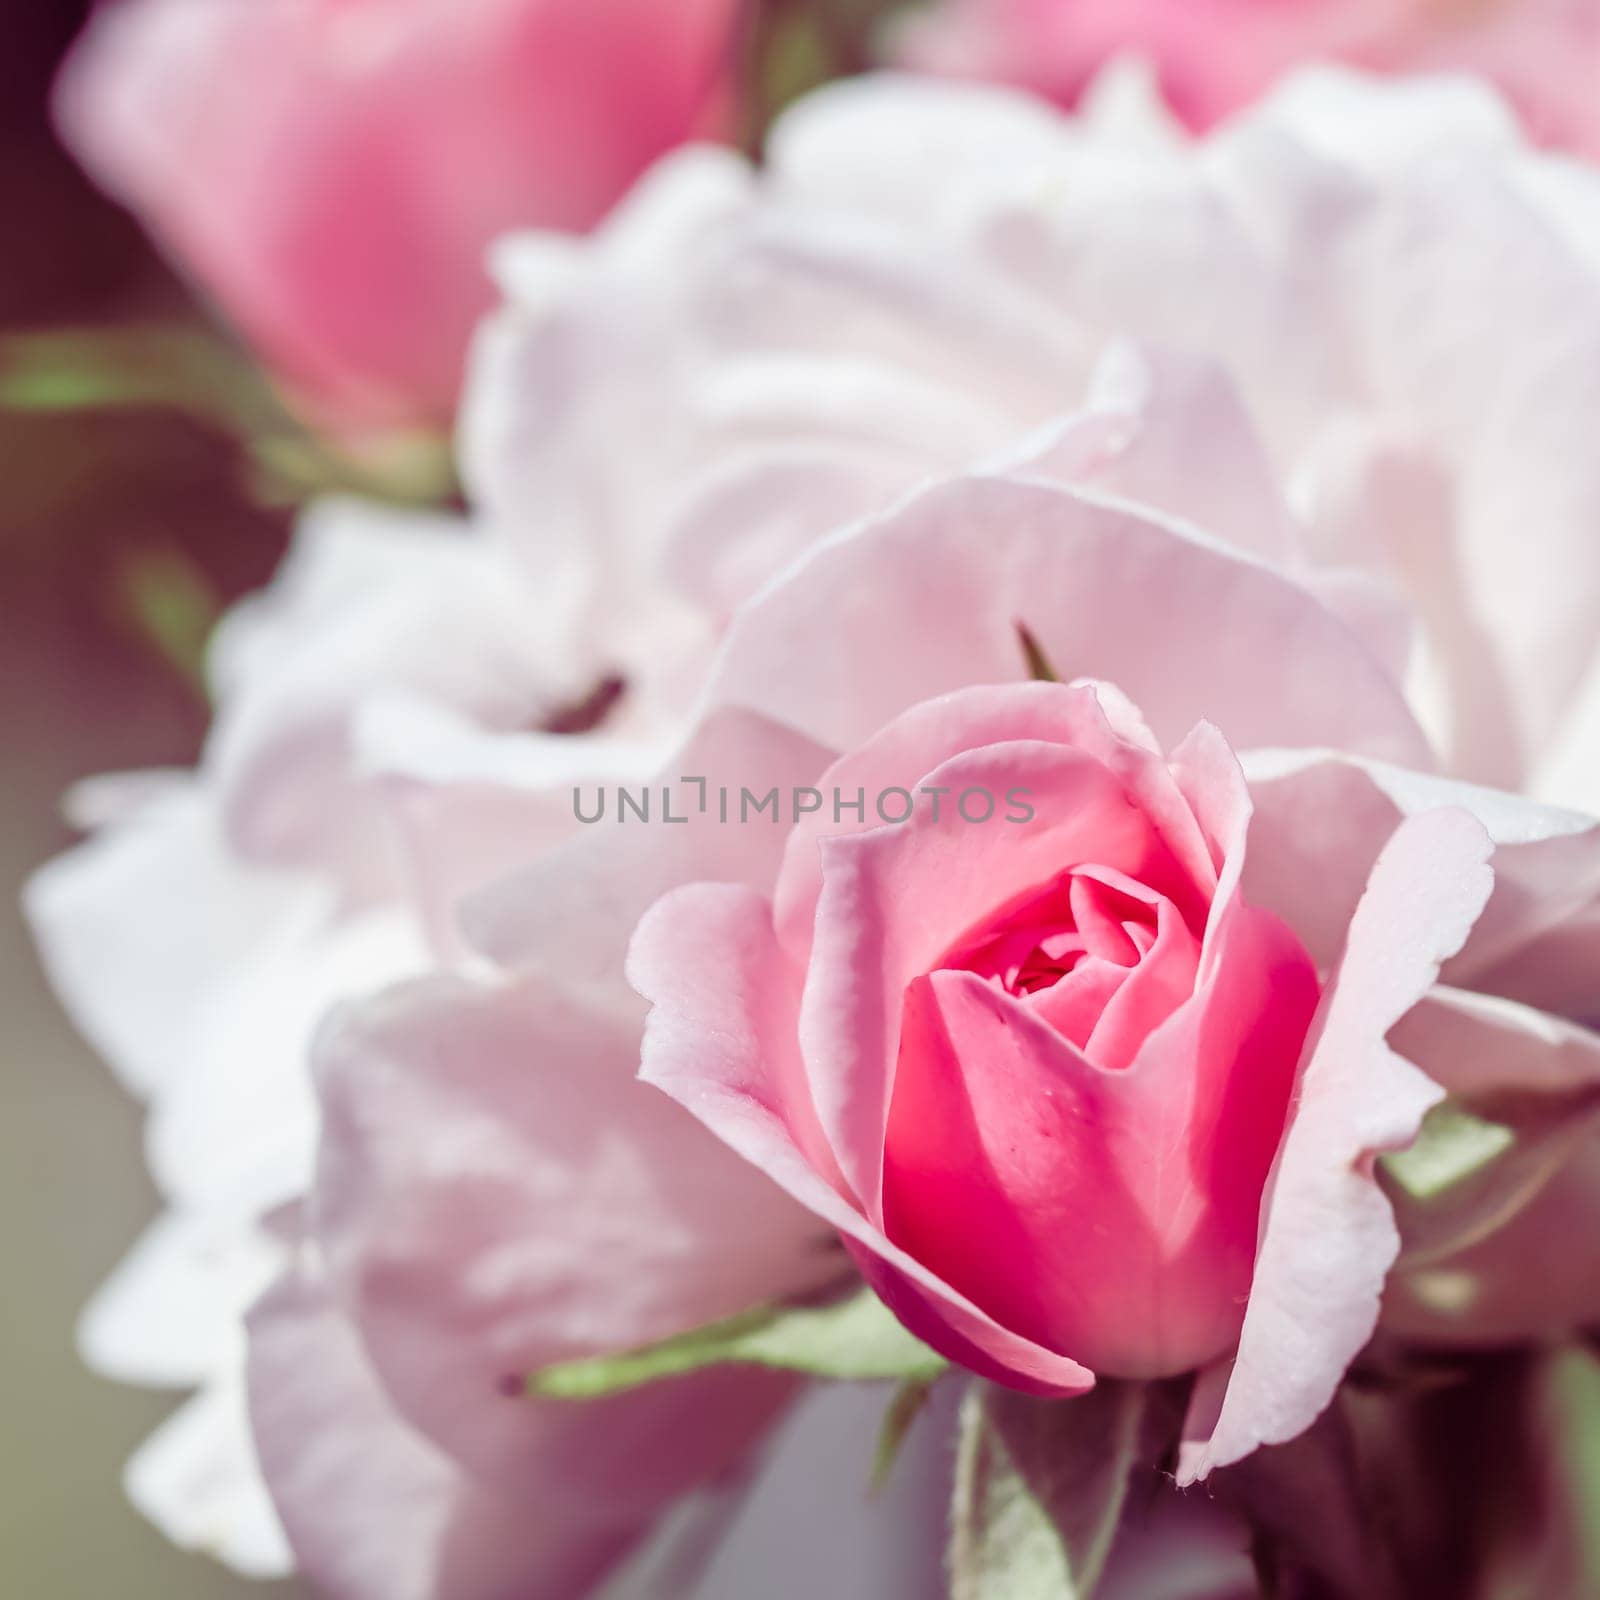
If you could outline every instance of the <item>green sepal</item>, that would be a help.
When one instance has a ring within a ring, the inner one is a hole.
[[[930,1382],[947,1370],[947,1362],[908,1332],[870,1289],[863,1288],[843,1299],[824,1306],[775,1305],[758,1308],[640,1349],[557,1364],[529,1376],[528,1392],[541,1397],[574,1400],[598,1398],[712,1366],[731,1364],[764,1366],[828,1379]]]
[[[1414,1200],[1429,1202],[1476,1175],[1506,1152],[1516,1140],[1516,1133],[1507,1126],[1479,1117],[1455,1101],[1445,1101],[1428,1111],[1415,1141],[1408,1147],[1381,1157],[1382,1167]]]
[[[922,1378],[901,1380],[885,1411],[877,1439],[871,1475],[871,1488],[874,1493],[880,1492],[886,1487],[906,1437],[931,1396],[934,1380]]]
[[[951,1525],[951,1600],[1088,1600],[1102,1572],[1126,1504],[1131,1474],[1141,1455],[1149,1387],[1140,1383],[1103,1381],[1086,1395],[1066,1400],[1041,1400],[984,1384],[974,1384],[963,1401]]]

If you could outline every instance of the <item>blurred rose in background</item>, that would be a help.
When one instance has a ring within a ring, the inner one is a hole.
[[[483,257],[490,240],[513,227],[589,228],[654,158],[687,138],[727,127],[740,0],[218,0],[111,0],[98,11],[60,77],[55,105],[63,138],[101,184],[136,211],[175,260],[215,300],[282,378],[339,425],[449,423],[472,325],[493,301]]]
[[[1508,97],[1537,141],[1600,156],[1600,5],[1593,0],[939,0],[931,11],[909,13],[898,41],[899,60],[915,69],[1017,84],[1070,106],[1112,58],[1135,55],[1150,62],[1166,100],[1197,130],[1246,105],[1297,63],[1328,58],[1382,72],[1462,70],[1486,77]]]

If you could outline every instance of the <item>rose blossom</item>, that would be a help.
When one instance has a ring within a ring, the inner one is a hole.
[[[708,891],[701,913],[671,897],[641,927],[633,970],[662,1020],[646,1047],[646,1073],[672,1090],[694,1053],[733,1024],[755,1046],[728,1085],[782,1120],[791,1141],[780,1150],[744,1149],[777,1176],[798,1156],[860,1209],[872,1232],[853,1234],[864,1273],[912,1329],[965,1366],[1047,1393],[1075,1393],[1093,1381],[1088,1367],[1119,1377],[1165,1377],[1201,1366],[1232,1348],[1251,1286],[1261,1201],[1319,992],[1316,970],[1292,932],[1238,893],[1249,806],[1228,747],[1203,724],[1165,764],[1135,714],[1112,691],[1042,685],[958,694],[913,709],[822,775],[824,794],[887,778],[946,802],[907,821],[847,833],[836,823],[797,826],[773,890],[772,933],[733,893]],[[1017,825],[973,826],[961,802],[1004,786],[1026,792],[1036,815]],[[720,1074],[702,1065],[678,1093],[708,1116]],[[804,993],[789,1044],[780,1008]],[[720,998],[716,970],[743,974]]]
[[[392,1573],[362,1536],[408,1484],[424,1549],[391,1553],[423,1582],[461,1478],[499,1481],[545,1426],[493,1391],[497,1381],[592,1338],[649,1337],[752,1291],[709,1252],[656,1258],[654,1229],[594,1246],[555,1175],[607,1151],[605,1127],[671,1163],[685,1124],[653,1089],[624,1090],[642,1012],[620,983],[628,930],[657,894],[702,879],[772,892],[782,836],[744,829],[578,830],[570,787],[705,772],[718,783],[809,784],[924,699],[1022,676],[1015,621],[1035,616],[1054,665],[1131,695],[1165,754],[1205,719],[1242,758],[1251,792],[1238,903],[1284,922],[1315,964],[1325,998],[1378,852],[1410,812],[1462,805],[1488,822],[1509,903],[1484,915],[1492,938],[1457,957],[1473,999],[1436,989],[1405,1025],[1497,1024],[1536,1054],[1549,1017],[1582,1017],[1591,840],[1583,819],[1420,783],[1428,766],[1575,798],[1592,795],[1594,556],[1593,361],[1600,338],[1594,180],[1527,153],[1494,103],[1465,87],[1308,78],[1216,139],[1189,146],[1139,107],[1078,124],[1010,95],[879,80],[815,97],[784,121],[760,176],[725,151],[671,157],[591,240],[528,235],[498,252],[507,304],[482,341],[462,439],[476,527],[316,519],[280,585],[225,630],[216,661],[223,709],[200,772],[164,801],[128,788],[91,795],[106,831],[37,885],[33,913],[58,983],[87,1027],[154,1100],[157,1164],[187,1234],[265,1249],[239,1284],[142,1260],[88,1327],[97,1358],[149,1377],[151,1306],[202,1293],[210,1342],[157,1371],[237,1395],[237,1305],[299,1236],[298,1271],[255,1319],[256,1428],[301,1548],[355,1592],[391,1593]],[[1353,1062],[1382,1076],[1335,1080],[1326,1117],[1290,1125],[1276,1159],[1299,1191],[1284,1214],[1335,1206],[1325,1293],[1296,1306],[1295,1230],[1262,1239],[1222,1441],[1230,1452],[1304,1424],[1367,1335],[1395,1240],[1389,1204],[1358,1162],[1409,1137],[1435,1089],[1371,1049],[1388,995],[1358,983]],[[970,468],[1070,486],[1047,514],[992,501],[867,538],[851,532],[924,481]],[[573,1142],[536,1116],[566,1057],[529,1071],[550,1032],[609,1067],[593,1101],[565,1099]],[[1467,912],[1418,901],[1404,1010]],[[1113,510],[1091,566],[1062,572],[1050,529],[1100,503]],[[319,1101],[308,1084],[309,1029],[328,1004],[418,971],[433,979],[345,1010],[322,1035]],[[1462,1338],[1506,1267],[1496,1261],[1427,1312]],[[1563,1328],[1593,1311],[1595,1286],[1565,1281],[1512,1336]],[[244,1451],[221,1403],[167,1449]],[[739,618],[698,730],[686,726],[711,643]],[[1236,1255],[1246,1204],[1209,1208],[1213,1259]],[[794,1284],[782,1206],[761,1289]],[[493,1150],[483,1188],[466,1184],[451,1151]],[[1559,1028],[1570,1073],[1584,1072],[1588,1035]],[[769,580],[827,535],[836,541],[759,600]],[[1548,957],[1566,990],[1512,982]]]
[[[288,383],[333,420],[350,425],[447,422],[456,404],[468,335],[493,298],[481,257],[491,239],[512,226],[588,229],[659,153],[718,125],[734,50],[735,4],[721,0],[105,0],[66,65],[56,100],[64,138],[94,177],[136,212]]]
[[[963,813],[856,839],[825,829],[821,852],[807,839],[791,847],[796,869],[774,888],[821,1017],[842,1005],[876,955],[840,917],[840,904],[866,897],[884,919],[885,993],[842,1024],[855,1037],[816,1039],[850,1087],[817,1095],[877,1102],[886,1111],[880,1147],[835,1148],[841,1178],[879,1198],[886,1237],[1028,1339],[1116,1377],[1162,1377],[1201,1366],[1235,1340],[1252,1277],[1261,1194],[1277,1147],[1318,990],[1315,968],[1292,932],[1236,892],[1245,846],[1248,798],[1225,744],[1204,724],[1163,765],[1133,715],[1107,694],[1048,689],[944,706],[951,723],[971,717],[974,746],[919,749],[912,763],[926,787],[962,796],[999,778],[1022,781],[1045,821],[973,835]],[[920,1327],[918,1284],[884,1275],[885,1297]],[[928,1337],[984,1365],[958,1330],[952,1338],[935,1322]],[[880,749],[925,736],[908,719],[886,728]],[[1030,1363],[988,1350],[1000,1370],[1040,1382]],[[878,1088],[873,1057],[897,1037]],[[839,763],[826,777],[845,789],[856,772]],[[1044,1385],[1077,1388],[1084,1375],[1066,1372]],[[970,1125],[952,1124],[950,1105],[969,1107]]]
[[[655,904],[635,935],[629,972],[652,1005],[643,1072],[839,1231],[867,1279],[911,1329],[967,1369],[1036,1394],[1079,1394],[1099,1376],[1161,1377],[1199,1369],[1179,1477],[1186,1482],[1309,1426],[1375,1328],[1389,1270],[1400,1256],[1403,1288],[1465,1268],[1466,1286],[1427,1336],[1472,1338],[1475,1301],[1496,1302],[1505,1272],[1459,1255],[1427,1210],[1391,1213],[1374,1157],[1407,1144],[1444,1093],[1512,1115],[1519,1094],[1559,1117],[1591,1161],[1600,1039],[1576,1023],[1600,975],[1600,822],[1373,759],[1380,750],[1430,760],[1399,694],[1355,635],[1303,588],[1149,511],[1072,484],[994,477],[942,485],[819,549],[736,617],[707,700],[775,711],[841,755],[813,781],[823,793],[1028,791],[1033,819],[976,826],[949,804],[899,820],[807,817],[793,828],[776,872],[762,877],[727,861]],[[1104,667],[1151,717],[1105,685],[1024,684],[1019,619],[1065,676]],[[1562,1333],[1594,1314],[1591,1285],[1571,1282],[1511,1334]],[[546,876],[537,869],[490,893],[509,923]],[[827,649],[831,671],[797,684],[781,665]],[[872,614],[840,612],[845,595],[882,596]],[[1457,1235],[1501,1223],[1481,1209]],[[1405,1056],[1385,1042],[1402,1022]]]
[[[928,12],[912,12],[898,32],[895,52],[905,65],[941,74],[1009,83],[1040,92],[1065,105],[1075,104],[1104,64],[1122,55],[1148,59],[1167,101],[1192,127],[1205,128],[1260,96],[1298,63],[1330,58],[1388,73],[1445,70],[1472,72],[1488,79],[1513,103],[1535,139],[1591,156],[1600,155],[1600,119],[1592,89],[1600,64],[1600,9],[1585,0],[1315,0],[940,0]]]

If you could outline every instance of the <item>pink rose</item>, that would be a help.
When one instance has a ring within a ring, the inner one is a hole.
[[[1465,71],[1487,78],[1511,100],[1538,141],[1600,157],[1600,115],[1592,88],[1600,68],[1600,10],[1583,0],[1504,0],[1497,4],[1435,3],[1431,0],[939,0],[929,14],[912,14],[898,34],[897,54],[906,66],[946,75],[1010,83],[1036,90],[1065,105],[1075,104],[1107,62],[1126,56],[1148,59],[1166,99],[1191,127],[1205,128],[1257,98],[1298,64],[1330,58],[1382,72]]]
[[[1314,966],[1293,933],[1240,894],[1250,803],[1237,763],[1216,730],[1201,724],[1166,762],[1133,711],[1109,689],[1022,685],[959,693],[908,712],[817,780],[823,795],[889,792],[891,814],[913,795],[910,820],[853,831],[808,819],[794,831],[775,883],[771,989],[803,993],[797,1064],[809,1095],[769,1053],[749,1089],[769,1101],[814,1170],[859,1206],[882,1240],[854,1241],[865,1274],[915,1331],[965,1365],[1044,1392],[1073,1392],[1090,1382],[1086,1368],[1115,1377],[1162,1377],[1204,1366],[1235,1343],[1251,1285],[1261,1204],[1320,987]],[[646,992],[671,1001],[659,975],[686,936],[681,921],[646,922],[635,961]],[[706,933],[692,947],[703,970],[735,956]]]
[[[1482,1109],[1528,1093],[1567,1130],[1515,1212],[1578,1150],[1576,1172],[1594,1159],[1588,1096],[1600,1079],[1600,1043],[1580,1025],[1600,971],[1594,924],[1600,828],[1588,819],[1438,778],[1397,689],[1353,634],[1299,585],[1133,506],[1031,478],[948,483],[817,551],[736,618],[707,699],[765,710],[844,753],[813,782],[829,811],[796,820],[777,870],[765,878],[729,861],[660,901],[639,925],[629,971],[653,1007],[643,1072],[839,1231],[864,1274],[911,1330],[969,1369],[1030,1392],[1075,1394],[1101,1376],[1199,1372],[1180,1474],[1187,1481],[1308,1427],[1377,1326],[1387,1279],[1404,1304],[1461,1262],[1472,1275],[1449,1314],[1437,1305],[1428,1337],[1470,1339],[1475,1303],[1499,1301],[1499,1272],[1460,1249],[1507,1220],[1486,1204],[1469,1216],[1391,1197],[1375,1158],[1408,1145],[1445,1092]],[[1019,618],[1064,675],[1100,670],[1138,697],[1151,729],[1108,687],[1025,684]],[[1592,1284],[1534,1298],[1543,1329],[1558,1331],[1593,1315]],[[957,800],[965,793],[1027,796],[1027,820],[969,822]],[[488,891],[509,920],[542,880],[525,876]]]
[[[447,422],[456,402],[469,332],[494,299],[482,256],[493,238],[514,226],[588,229],[658,154],[716,125],[733,52],[734,0],[174,0],[107,0],[69,59],[57,91],[62,135],[99,182],[136,212],[286,381],[345,425]]]

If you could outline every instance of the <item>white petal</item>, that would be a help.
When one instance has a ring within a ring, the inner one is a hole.
[[[170,1212],[149,1227],[86,1306],[77,1329],[79,1353],[90,1368],[119,1382],[172,1387],[197,1385],[243,1356],[243,1314],[281,1266],[282,1248],[265,1232],[215,1222],[201,1215]]]
[[[266,1579],[289,1576],[294,1565],[283,1531],[262,1481],[251,1439],[240,1373],[232,1372],[213,1383],[174,1413],[140,1448],[128,1463],[123,1483],[130,1500],[171,1542],[183,1548],[208,1553],[250,1577]]]

